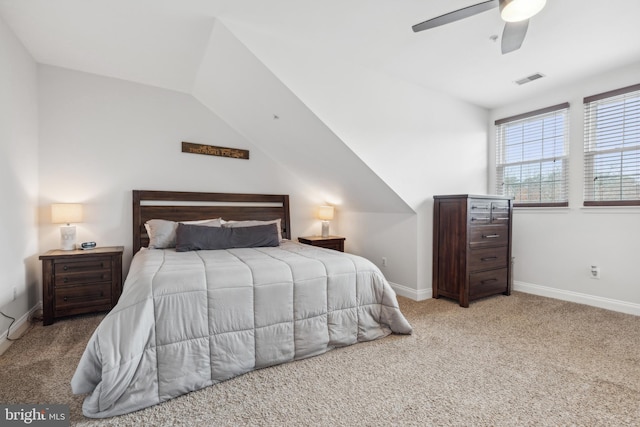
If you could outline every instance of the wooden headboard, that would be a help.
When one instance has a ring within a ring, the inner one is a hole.
[[[289,195],[277,195],[230,193],[214,193],[133,190],[133,254],[137,253],[141,247],[148,246],[149,239],[144,225],[147,220],[154,219],[162,219],[174,221],[186,221],[208,219],[221,217],[226,220],[268,220],[281,219],[282,237],[291,240],[289,204]]]

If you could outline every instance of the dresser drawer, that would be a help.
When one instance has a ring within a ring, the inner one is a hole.
[[[471,212],[469,216],[469,221],[471,226],[478,225],[486,224],[490,224],[491,222],[491,213],[492,212],[489,211],[485,212]]]
[[[491,203],[491,224],[508,224],[510,217],[510,210],[509,203],[502,201],[495,201]]]
[[[480,199],[469,199],[469,220],[471,224],[489,224],[491,220],[491,201]]]
[[[491,295],[503,292],[508,292],[508,269],[506,268],[486,271],[475,273],[471,273],[469,277],[469,297],[472,298],[481,297],[485,295]]]
[[[509,241],[509,230],[508,225],[490,225],[470,227],[469,232],[470,239],[469,244],[470,248],[479,247],[508,245]]]
[[[475,271],[500,268],[506,268],[508,265],[508,246],[497,247],[474,249],[470,250],[469,255],[469,267],[470,271]]]
[[[57,312],[80,307],[107,305],[111,305],[111,282],[98,283],[83,285],[78,285],[59,288],[55,289],[55,308]]]
[[[54,263],[54,274],[58,275],[72,273],[80,273],[90,271],[98,271],[100,270],[111,271],[111,257],[92,257],[92,258],[80,260],[56,260]]]
[[[469,221],[470,225],[495,224],[506,224],[509,222],[510,214],[510,206],[508,201],[471,200],[469,206]]]

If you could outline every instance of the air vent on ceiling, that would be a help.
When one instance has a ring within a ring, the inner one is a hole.
[[[529,76],[520,79],[515,81],[518,85],[522,85],[541,78],[545,76],[544,75],[540,73],[536,73]]]

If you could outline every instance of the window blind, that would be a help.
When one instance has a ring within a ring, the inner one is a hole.
[[[584,154],[585,174],[584,205],[640,205],[640,84],[585,98],[585,141]]]
[[[503,119],[496,121],[496,194],[514,197],[514,206],[568,206],[568,177],[569,163],[568,159],[569,143],[569,103],[563,103],[558,105]]]

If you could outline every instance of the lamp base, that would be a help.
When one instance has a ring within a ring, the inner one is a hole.
[[[325,238],[329,236],[329,221],[322,221],[322,226],[321,237],[325,237]]]
[[[73,225],[69,225],[60,227],[61,239],[61,250],[72,250],[76,249],[76,227]]]

